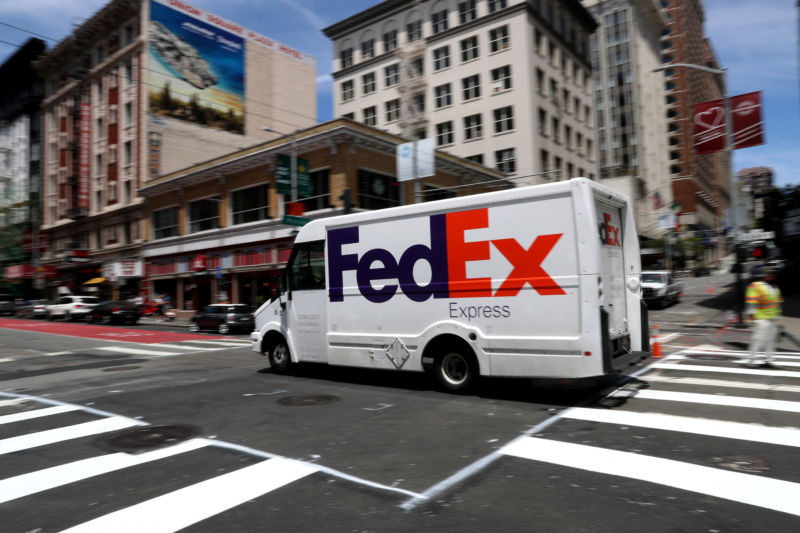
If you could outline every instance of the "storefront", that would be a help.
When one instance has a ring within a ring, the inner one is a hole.
[[[104,278],[109,282],[112,288],[112,299],[129,300],[142,295],[142,281],[144,277],[144,264],[141,259],[132,258],[109,261],[105,263],[103,267]]]

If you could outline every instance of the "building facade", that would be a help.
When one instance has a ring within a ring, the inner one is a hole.
[[[650,239],[659,237],[673,226],[663,223],[671,220],[671,206],[673,202],[672,185],[669,174],[666,106],[663,76],[653,70],[661,65],[661,37],[667,26],[667,21],[658,4],[652,0],[584,0],[584,4],[601,25],[591,38],[591,51],[595,100],[599,165],[601,182],[627,195],[634,203],[638,233],[641,238]]]
[[[675,67],[664,71],[667,96],[668,138],[670,164],[669,168],[674,197],[680,208],[680,224],[688,229],[704,232],[719,230],[722,226],[722,217],[729,208],[730,202],[731,162],[730,154],[724,152],[702,155],[696,154],[693,143],[694,113],[694,104],[722,98],[725,93],[722,76],[691,68]],[[675,63],[693,64],[718,69],[719,65],[709,42],[705,37],[703,27],[705,16],[702,0],[660,0],[667,20],[667,29],[662,39],[662,58],[665,66]]]
[[[140,254],[145,235],[143,198],[137,192],[150,181],[202,160],[244,148],[274,136],[262,130],[265,125],[285,132],[316,123],[315,65],[311,57],[179,0],[112,0],[36,63],[45,81],[46,94],[43,104],[43,171],[42,222],[51,246],[42,261],[58,268],[61,291],[81,292],[88,280],[98,284],[99,291],[128,297],[141,289],[143,266]]]
[[[283,270],[289,258],[294,235],[303,220],[334,216],[350,211],[382,209],[416,201],[412,181],[397,182],[396,152],[403,138],[345,119],[337,119],[166,175],[148,183],[140,192],[147,199],[144,253],[147,291],[150,299],[163,295],[176,304],[177,313],[190,313],[211,303],[234,302],[257,306],[276,294]],[[503,174],[443,152],[435,153],[435,175],[421,180],[422,202],[513,187]],[[288,203],[291,195],[280,193],[281,158],[295,152],[297,166],[308,179],[308,189],[296,203]],[[292,213],[303,214],[300,218],[284,217]]]
[[[334,116],[349,118],[409,138],[433,138],[437,148],[497,169],[524,185],[580,176],[598,177],[589,49],[589,36],[597,24],[577,0],[442,0],[415,2],[388,0],[326,28],[324,32],[333,42]]]

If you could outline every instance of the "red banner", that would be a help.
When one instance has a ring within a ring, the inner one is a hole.
[[[8,280],[33,279],[55,278],[57,274],[55,267],[51,266],[41,266],[37,267],[27,264],[22,264],[20,265],[14,265],[5,267],[3,277]]]
[[[733,135],[732,150],[764,144],[763,123],[761,116],[761,97],[760,92],[754,92],[731,97],[731,104]],[[721,151],[726,148],[726,130],[725,101],[721,99],[696,104],[694,111],[694,142],[696,153],[705,154]]]

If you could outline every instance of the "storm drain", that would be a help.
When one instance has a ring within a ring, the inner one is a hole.
[[[132,370],[140,368],[140,366],[132,365],[128,365],[126,366],[111,367],[109,368],[103,369],[104,372],[108,372],[123,371]]]
[[[149,425],[119,431],[96,441],[99,446],[110,451],[127,452],[136,452],[145,451],[176,444],[200,435],[200,428],[192,425]]]
[[[281,405],[288,406],[309,406],[324,405],[334,403],[340,400],[339,397],[332,395],[303,395],[301,396],[294,396],[282,398],[276,402]]]

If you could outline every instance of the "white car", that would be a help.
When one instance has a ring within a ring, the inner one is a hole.
[[[48,305],[47,310],[47,316],[48,320],[53,320],[59,318],[73,320],[83,320],[88,314],[99,302],[98,298],[93,296],[70,295],[60,297],[52,304]]]

